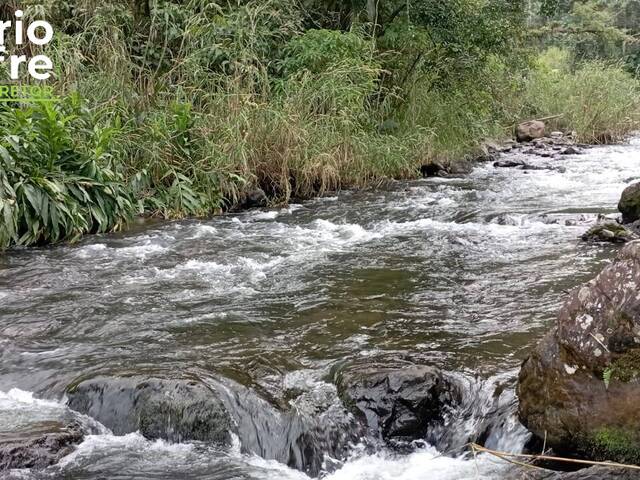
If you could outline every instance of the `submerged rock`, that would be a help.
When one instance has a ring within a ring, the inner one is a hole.
[[[516,128],[516,138],[518,142],[528,142],[540,138],[544,137],[546,127],[544,122],[534,120],[521,123]]]
[[[188,440],[205,441],[221,444],[230,444],[231,419],[217,393],[205,385],[194,381],[133,377],[102,377],[84,381],[70,387],[67,392],[68,398],[68,406],[75,411],[91,416],[119,436],[139,430],[147,439],[164,439],[175,442]]]
[[[621,251],[615,262],[607,267],[593,280],[573,291],[560,311],[555,327],[539,344],[523,364],[518,383],[519,413],[522,422],[540,439],[546,439],[546,444],[560,454],[575,455],[597,460],[610,460],[626,463],[640,464],[640,240],[629,244]]]
[[[613,221],[608,221],[593,226],[581,237],[583,241],[596,242],[625,243],[639,238],[637,235],[618,223]]]
[[[349,368],[339,373],[337,381],[339,394],[345,404],[359,418],[366,424],[371,434],[387,441],[410,441],[425,438],[431,429],[442,422],[446,413],[461,401],[461,393],[457,385],[436,368],[414,365],[403,368],[383,368],[376,366]]]
[[[75,448],[84,438],[84,432],[80,424],[74,422],[66,423],[55,421],[47,421],[29,425],[25,428],[8,433],[0,433],[0,472],[12,469],[23,469],[27,468],[42,469],[55,464],[65,456],[73,452]]]
[[[632,223],[640,220],[640,182],[627,187],[623,192],[618,207],[618,208],[622,214],[623,223]]]

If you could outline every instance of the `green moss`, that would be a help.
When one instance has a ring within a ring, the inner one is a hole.
[[[595,432],[592,441],[593,457],[598,459],[614,461],[624,463],[640,464],[640,440],[637,433],[620,427],[603,427]]]
[[[605,370],[605,374],[609,373],[611,379],[627,383],[640,377],[640,349],[633,349],[618,358]]]

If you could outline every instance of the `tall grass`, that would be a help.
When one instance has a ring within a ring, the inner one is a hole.
[[[553,128],[576,132],[580,141],[587,143],[609,143],[621,140],[626,135],[638,127],[640,120],[640,83],[619,64],[609,64],[599,61],[591,61],[579,65],[575,71],[570,71],[564,58],[568,58],[568,53],[557,49],[552,49],[539,57],[537,67],[532,70],[526,86],[526,104],[532,117],[560,116],[550,122]]]

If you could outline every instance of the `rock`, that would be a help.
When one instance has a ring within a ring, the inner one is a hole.
[[[605,221],[604,223],[600,223],[592,227],[581,237],[583,241],[596,242],[625,243],[639,238],[638,236],[623,226],[613,221]]]
[[[269,202],[266,194],[263,190],[259,188],[255,188],[247,193],[244,204],[244,208],[262,208],[267,207]]]
[[[519,415],[522,423],[540,439],[546,439],[546,444],[562,456],[578,456],[594,460],[609,460],[625,463],[640,464],[640,349],[640,242],[632,242],[623,248],[614,262],[608,266],[593,280],[572,291],[560,311],[555,325],[523,363],[517,389],[519,400]]]
[[[494,162],[498,161],[499,157],[499,153],[495,152],[497,153],[482,153],[473,158],[473,161],[479,163],[485,163]]]
[[[447,174],[447,169],[441,163],[437,162],[433,162],[429,164],[422,165],[420,170],[423,177],[446,176]]]
[[[568,146],[559,153],[562,155],[578,155],[583,153],[582,151],[577,148],[573,146]]]
[[[623,223],[633,223],[640,219],[640,182],[627,187],[623,192],[618,207],[623,217]]]
[[[523,122],[516,127],[516,138],[518,142],[527,142],[536,139],[544,137],[545,133],[545,126],[544,122],[534,120],[534,121]]]
[[[560,131],[554,131],[549,134],[549,135],[551,138],[555,138],[556,139],[564,137],[564,133]]]
[[[493,166],[497,168],[508,168],[519,167],[524,165],[524,161],[520,160],[501,160],[494,163]]]
[[[635,234],[640,236],[640,220],[639,220],[632,223],[625,225],[625,227]]]
[[[522,220],[518,219],[518,218],[508,214],[504,213],[494,218],[491,222],[492,223],[503,226],[519,226],[522,224]]]
[[[455,405],[461,402],[461,393],[456,384],[437,369],[426,366],[410,366],[403,368],[385,368],[373,366],[364,366],[359,368],[342,371],[337,378],[338,391],[342,400],[354,414],[366,424],[372,434],[387,441],[409,441],[428,438],[428,434],[431,428],[442,424],[444,415]]]
[[[147,439],[164,439],[174,442],[189,440],[213,442],[219,444],[230,444],[231,419],[217,393],[203,384],[192,381],[134,377],[101,377],[83,381],[68,388],[67,394],[69,408],[92,417],[119,436],[139,430]]]
[[[598,466],[598,467],[587,468],[572,472],[559,472],[548,470],[518,468],[513,472],[507,475],[504,480],[638,480],[640,476],[637,471],[619,468],[607,468]]]
[[[445,171],[440,173],[439,176],[447,176],[448,174],[459,175],[465,175],[471,173],[473,170],[473,165],[471,161],[464,160],[455,161],[450,163]]]
[[[271,401],[268,402],[253,390],[239,385],[226,384],[230,411],[237,425],[237,433],[243,453],[252,454],[267,460],[273,460],[304,472],[313,478],[318,477],[322,470],[327,470],[326,460],[329,458],[335,462],[345,461],[351,451],[350,446],[361,442],[365,433],[365,429],[344,406],[338,397],[336,385],[322,381],[305,381],[293,374],[299,381],[284,380],[288,385],[284,393],[288,399],[286,403],[276,408]]]
[[[23,469],[27,468],[42,469],[55,464],[63,457],[73,452],[75,448],[84,438],[84,433],[80,424],[73,422],[67,424],[57,421],[46,421],[41,423],[31,424],[27,427],[16,431],[0,433],[0,472],[12,469]]]

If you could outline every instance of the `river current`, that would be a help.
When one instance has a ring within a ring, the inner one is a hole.
[[[432,365],[461,377],[468,387],[466,404],[449,425],[452,445],[492,415],[501,417],[486,444],[503,450],[520,451],[529,436],[516,419],[514,386],[520,362],[550,326],[567,290],[592,277],[615,253],[617,247],[582,243],[579,238],[599,214],[613,214],[623,188],[640,177],[640,141],[624,145],[589,149],[583,154],[556,159],[528,159],[529,163],[562,165],[567,171],[505,169],[482,163],[466,176],[399,182],[375,191],[345,192],[275,210],[244,212],[211,219],[141,224],[122,234],[90,236],[75,245],[13,251],[0,256],[0,433],[15,431],[33,419],[74,415],[65,405],[64,389],[73,382],[94,376],[135,374],[195,377],[249,391],[253,399],[238,406],[251,421],[262,448],[250,450],[241,434],[227,450],[196,443],[149,441],[136,433],[118,437],[87,417],[79,417],[94,429],[75,452],[44,472],[14,471],[11,478],[120,479],[309,479],[307,475],[276,461],[278,434],[269,422],[282,422],[282,412],[290,408],[303,412],[308,401],[339,402],[329,378],[332,369],[347,362],[382,363],[401,362]],[[448,457],[427,444],[406,455],[380,449],[376,453],[353,445],[350,459],[335,463],[322,474],[327,480],[393,480],[501,478],[505,465],[490,457]]]

